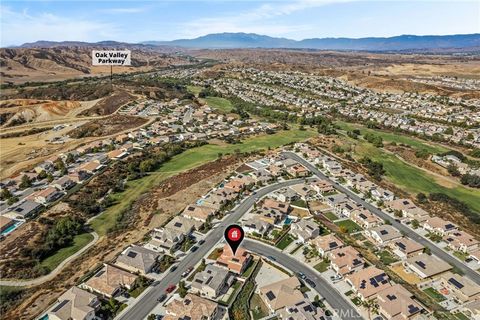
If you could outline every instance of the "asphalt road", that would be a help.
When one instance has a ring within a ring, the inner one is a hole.
[[[480,275],[476,272],[454,257],[450,255],[423,237],[419,235],[407,226],[396,221],[390,216],[369,203],[361,199],[357,194],[332,180],[321,172],[313,165],[301,157],[294,153],[290,152],[283,152],[284,155],[301,163],[321,179],[329,180],[337,190],[348,195],[351,199],[360,204],[384,220],[389,220],[393,226],[402,232],[408,237],[429,248],[433,254],[446,262],[462,271],[465,276],[466,276],[476,283],[480,285]]]
[[[320,296],[324,297],[325,299],[341,318],[346,320],[353,319],[363,319],[356,310],[345,298],[345,297],[336,290],[332,288],[332,286],[315,271],[301,262],[273,247],[263,243],[246,238],[242,244],[242,247],[251,252],[254,252],[262,256],[275,258],[275,262],[289,270],[303,273],[308,278],[312,280],[317,285],[313,289],[318,292]]]
[[[176,270],[167,274],[158,284],[150,286],[143,295],[139,296],[131,307],[129,307],[116,319],[127,320],[138,320],[146,318],[152,311],[158,303],[157,298],[164,294],[169,285],[173,284],[176,285],[182,280],[181,274],[190,267],[194,267],[203,257],[209,253],[212,249],[223,237],[225,227],[236,222],[253,206],[257,199],[271,192],[287,186],[294,185],[304,180],[300,179],[295,179],[271,185],[259,190],[254,194],[245,199],[234,209],[232,213],[228,214],[225,219],[212,230],[208,234],[204,240],[205,242],[200,246],[197,251],[187,253],[184,259],[179,262]]]

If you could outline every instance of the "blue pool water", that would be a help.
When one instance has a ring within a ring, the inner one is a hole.
[[[40,320],[48,320],[49,319],[48,314],[45,314],[44,316],[39,319]]]
[[[284,222],[285,225],[290,225],[292,223],[292,219],[288,217],[287,217]]]
[[[199,205],[202,205],[204,201],[204,199],[199,199],[199,201],[198,199],[196,203]]]
[[[3,235],[5,235],[11,232],[17,228],[21,223],[22,222],[17,222],[15,223],[0,233]]]

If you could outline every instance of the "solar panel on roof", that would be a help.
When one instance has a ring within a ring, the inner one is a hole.
[[[380,233],[381,235],[385,235],[388,234],[388,231],[384,230],[381,230]]]
[[[127,254],[127,256],[131,258],[135,258],[137,255],[137,253],[132,251],[129,251]]]
[[[366,281],[364,280],[363,279],[360,285],[360,288],[363,289],[365,289],[366,285]]]
[[[270,291],[266,293],[267,298],[271,301],[276,298],[276,297],[272,291]]]
[[[464,285],[460,283],[455,279],[453,278],[451,278],[447,281],[452,284],[458,289],[460,289],[464,287]]]
[[[57,312],[70,301],[68,300],[62,300],[53,310],[52,308],[52,312]]]
[[[396,296],[392,294],[393,295],[387,294],[386,297],[391,301],[398,299],[397,298]]]
[[[406,247],[403,243],[399,242],[394,243],[400,248],[404,250],[406,249]]]
[[[455,226],[452,224],[449,224],[445,225],[445,227],[447,230],[450,229],[454,228]]]
[[[329,248],[333,248],[337,246],[337,243],[335,242],[330,242],[329,244]]]
[[[177,221],[174,225],[175,227],[180,228],[182,225],[182,223],[178,222]]]
[[[414,262],[422,268],[422,269],[426,269],[426,266],[424,262],[420,261],[416,261]]]
[[[413,305],[409,305],[408,307],[408,311],[410,314],[415,313],[419,311],[419,308],[418,307]]]

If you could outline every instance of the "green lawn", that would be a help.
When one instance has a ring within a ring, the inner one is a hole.
[[[329,263],[328,263],[324,261],[321,262],[314,266],[314,267],[317,271],[323,273],[321,272],[325,272],[328,269]]]
[[[399,260],[388,251],[386,250],[382,250],[378,255],[380,256],[380,260],[386,265],[389,265]]]
[[[66,247],[59,250],[53,255],[41,261],[39,265],[46,267],[50,270],[54,269],[63,261],[67,258],[75,253],[85,246],[93,240],[93,236],[89,233],[84,233],[78,235],[74,237],[74,242],[72,246]]]
[[[359,124],[349,123],[341,121],[337,121],[336,123],[342,130],[349,131],[356,129],[360,130],[362,136],[366,133],[374,134],[381,137],[386,142],[395,142],[399,144],[401,143],[412,147],[418,150],[425,150],[432,154],[441,153],[451,150],[447,148],[436,144],[435,144],[420,140],[420,139],[399,133],[392,133],[380,130],[370,129],[363,126]]]
[[[198,94],[202,91],[203,87],[198,86],[188,85],[187,88],[188,91],[196,96],[198,96]]]
[[[118,213],[126,209],[141,195],[171,176],[217,159],[219,153],[226,154],[233,154],[237,149],[241,152],[249,152],[263,150],[270,148],[276,148],[286,144],[305,140],[315,135],[315,132],[310,130],[303,131],[295,129],[285,131],[280,131],[271,135],[264,135],[248,138],[237,144],[210,144],[187,150],[180,154],[175,156],[169,161],[165,163],[155,172],[140,179],[127,182],[125,191],[111,195],[112,199],[116,201],[114,205],[108,208],[99,216],[92,220],[91,224],[93,229],[101,236],[105,235],[108,229],[114,226]]]
[[[334,221],[338,219],[338,218],[334,213],[330,212],[326,212],[325,214],[324,212],[324,216],[329,220],[333,222]]]
[[[434,300],[438,302],[441,302],[447,299],[436,290],[435,289],[430,287],[424,290],[423,291],[428,295],[434,299]]]
[[[361,141],[357,141],[350,139],[356,144],[355,149],[356,158],[359,159],[365,156],[369,157],[373,160],[381,162],[386,172],[386,179],[390,181],[399,187],[413,194],[422,192],[427,194],[432,193],[444,193],[465,203],[476,212],[480,212],[480,191],[460,186],[449,188],[443,186],[436,182],[435,177],[422,170],[416,168],[407,164],[394,156],[379,148],[377,148],[367,142]]]
[[[286,235],[286,236],[282,238],[278,244],[275,246],[281,250],[283,250],[290,244],[294,241],[294,238],[290,235]]]
[[[294,201],[293,202],[292,200],[291,205],[303,208],[307,208],[307,204],[304,200],[300,199]]]
[[[453,254],[455,256],[459,259],[463,261],[464,261],[468,258],[469,254],[467,253],[466,253],[459,251],[454,251]]]
[[[470,318],[466,316],[466,315],[461,312],[459,312],[457,313],[452,314],[458,319],[461,320],[469,320]]]
[[[225,112],[230,112],[233,108],[233,107],[230,101],[226,99],[219,97],[215,97],[209,96],[204,99],[208,106],[212,107],[213,108],[218,109]]]
[[[335,226],[336,225],[339,227],[344,227],[347,229],[347,233],[351,233],[359,231],[363,230],[362,229],[360,226],[353,221],[351,220],[343,220],[341,221],[335,222]]]

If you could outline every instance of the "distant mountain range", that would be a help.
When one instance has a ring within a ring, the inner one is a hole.
[[[480,34],[453,35],[437,36],[426,36],[404,35],[386,38],[376,38],[372,37],[355,39],[351,38],[318,38],[306,39],[299,41],[283,38],[278,38],[250,33],[219,33],[217,34],[211,34],[192,39],[182,39],[170,41],[151,41],[143,42],[143,44],[160,45],[194,48],[282,48],[309,49],[334,50],[352,50],[385,51],[424,49],[457,48],[476,47],[480,47]]]
[[[94,43],[71,41],[58,42],[46,41],[39,41],[32,43],[27,43],[20,46],[22,48],[48,48],[64,46],[90,47],[135,48],[173,47],[188,48],[215,49],[254,48],[280,48],[303,49],[338,50],[386,51],[423,50],[433,50],[451,48],[463,49],[475,47],[480,48],[480,34],[447,35],[441,36],[426,36],[404,35],[386,38],[378,37],[360,38],[356,39],[350,38],[319,38],[305,39],[300,41],[284,38],[273,37],[251,33],[219,33],[210,34],[192,39],[181,39],[170,41],[147,41],[135,44],[112,41],[105,41]]]

